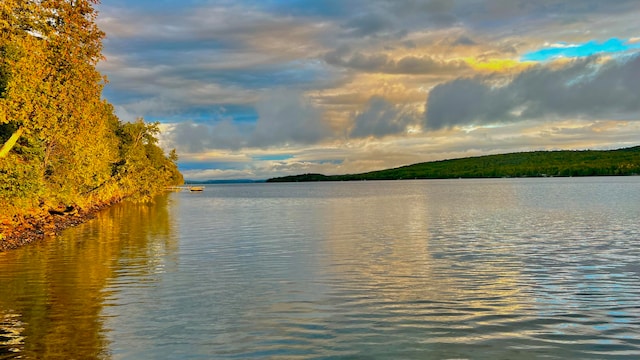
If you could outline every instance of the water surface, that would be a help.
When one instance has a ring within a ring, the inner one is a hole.
[[[607,358],[636,359],[640,353],[640,177],[608,178],[454,180],[234,185],[209,186],[204,193],[174,193],[160,199],[154,206],[121,204],[55,239],[0,255],[0,359],[92,359],[448,359]]]

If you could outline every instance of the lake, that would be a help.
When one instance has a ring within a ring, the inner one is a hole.
[[[602,178],[556,178],[212,185],[201,193],[172,193],[158,198],[154,205],[118,204],[93,219],[54,238],[0,255],[0,359],[557,359],[640,359],[640,177],[606,177]]]

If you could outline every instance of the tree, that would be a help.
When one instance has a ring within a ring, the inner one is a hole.
[[[81,207],[96,203],[140,195],[144,199],[149,199],[169,183],[182,182],[182,177],[176,166],[177,156],[174,151],[168,158],[157,145],[158,125],[141,122],[122,124],[116,117],[112,106],[101,98],[105,79],[95,68],[101,58],[103,32],[96,25],[95,0],[1,0],[0,5],[0,209],[13,209],[0,216],[45,204],[73,204]]]
[[[177,168],[177,155],[174,149],[167,158],[163,151],[158,145],[159,123],[146,124],[140,117],[136,122],[122,124],[117,132],[120,139],[120,156],[121,160],[117,167],[118,180],[121,188],[127,196],[132,196],[137,200],[146,201],[159,192],[168,185],[175,185],[183,183],[183,179]]]

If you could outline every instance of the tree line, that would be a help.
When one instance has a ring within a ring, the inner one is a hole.
[[[561,177],[578,176],[611,176],[640,175],[640,146],[615,150],[553,151],[542,151],[515,153],[464,158],[420,163],[396,168],[357,174],[335,175],[307,174],[274,178],[266,182],[340,181],[365,180],[437,179],[456,178],[538,177],[557,176]]]
[[[35,211],[63,207],[88,207],[101,203],[109,203],[123,199],[147,200],[169,185],[181,184],[183,179],[177,168],[175,150],[166,155],[158,145],[159,124],[146,123],[141,119],[132,123],[121,122],[115,114],[113,106],[101,97],[106,80],[95,67],[102,58],[102,42],[104,35],[96,23],[98,0],[1,0],[0,5],[0,220],[5,222]]]

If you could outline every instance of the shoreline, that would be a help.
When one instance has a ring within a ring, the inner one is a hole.
[[[6,224],[0,224],[0,253],[17,249],[24,246],[44,240],[47,237],[54,237],[60,234],[63,230],[80,225],[96,217],[97,213],[114,205],[120,202],[120,200],[113,201],[92,205],[85,209],[74,209],[70,211],[60,211],[53,209],[40,209],[40,212],[30,217],[18,219],[17,224],[8,225]]]

